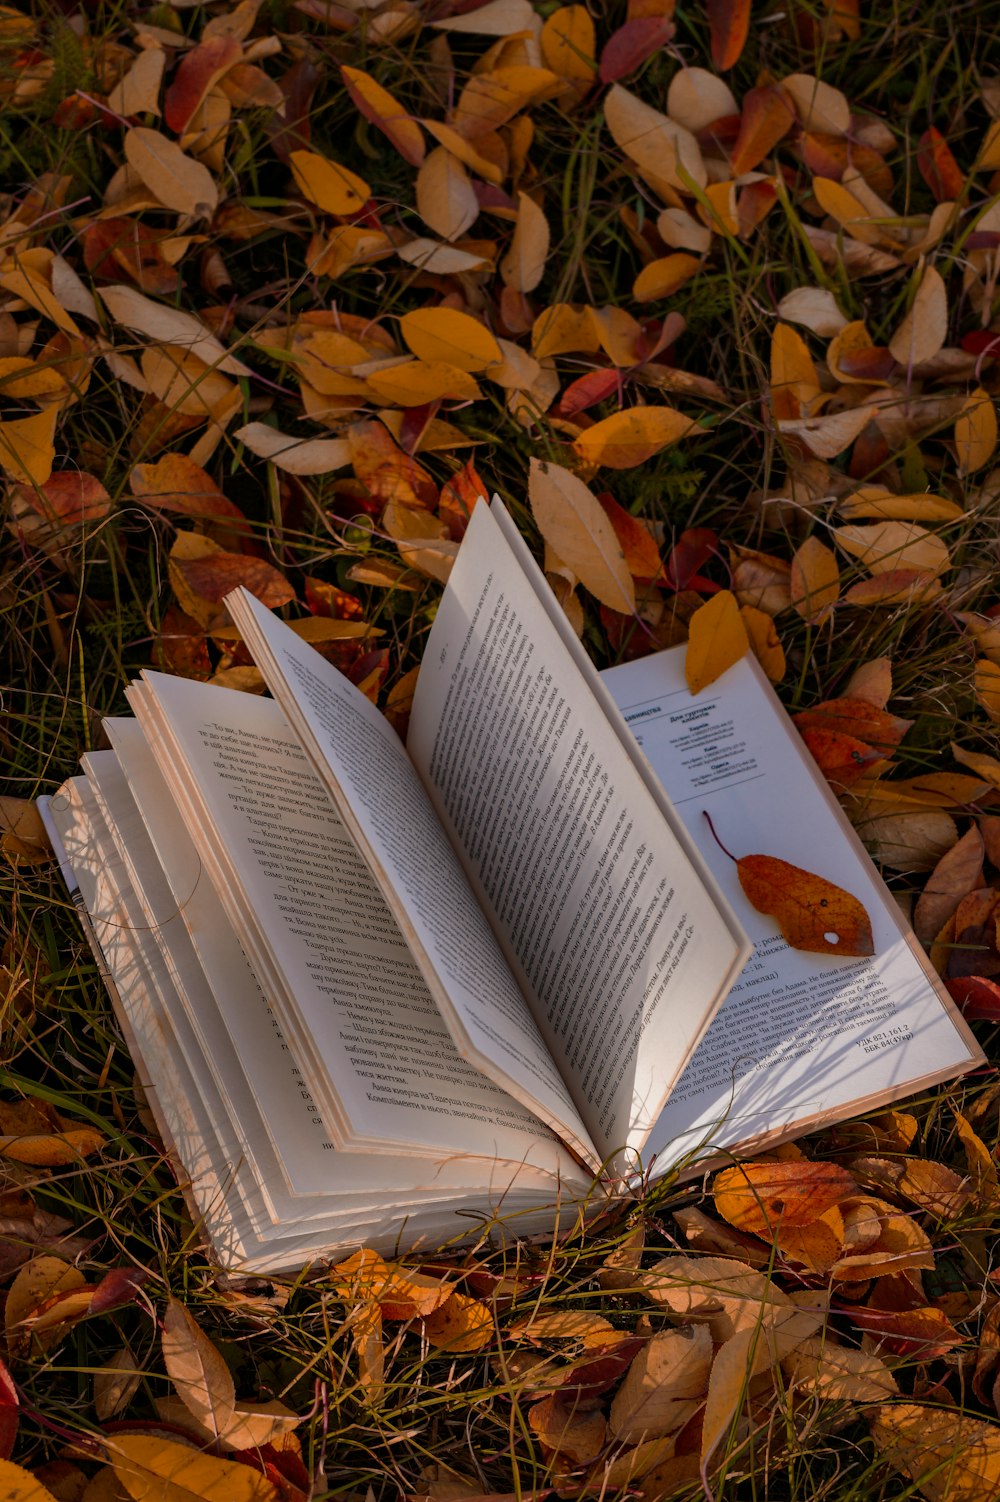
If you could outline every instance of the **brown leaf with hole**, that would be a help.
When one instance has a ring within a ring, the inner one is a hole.
[[[835,1164],[803,1160],[795,1162],[762,1162],[745,1164],[726,1169],[717,1174],[713,1188],[716,1207],[721,1217],[742,1231],[771,1237],[779,1227],[808,1225],[857,1191],[857,1184],[849,1173]]]
[[[757,910],[774,918],[788,943],[794,948],[817,953],[855,957],[875,954],[870,920],[864,907],[852,894],[821,877],[775,857],[755,854],[740,858],[737,862],[739,881],[746,897]]]

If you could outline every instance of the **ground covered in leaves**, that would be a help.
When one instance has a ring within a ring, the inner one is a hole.
[[[0,1492],[23,1502],[426,1497],[777,1498],[989,1498],[1000,1485],[1000,1289],[997,1278],[1000,967],[1000,614],[995,393],[1000,385],[1000,55],[983,7],[865,0],[620,0],[591,7],[543,0],[243,0],[239,5],[44,0],[0,11],[0,457],[6,491],[0,595],[5,645],[4,763],[0,1268],[6,1295],[6,1361],[0,1383]],[[218,1277],[204,1256],[28,802],[72,773],[132,674],[150,664],[252,693],[262,686],[220,601],[239,582],[284,614],[402,727],[423,643],[472,506],[483,489],[503,495],[598,666],[679,642],[706,606],[721,629],[696,636],[688,671],[708,682],[726,655],[754,650],[986,1048],[989,1066],[962,1084],[654,1197],[555,1245],[388,1264],[370,1253],[281,1282]]]

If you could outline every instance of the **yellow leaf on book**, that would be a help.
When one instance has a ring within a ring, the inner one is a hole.
[[[695,611],[689,625],[689,638],[685,662],[685,675],[690,693],[696,694],[713,682],[749,650],[749,639],[735,596],[728,590],[721,590]]]

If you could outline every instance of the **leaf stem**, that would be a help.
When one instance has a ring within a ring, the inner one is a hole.
[[[713,837],[721,850],[735,863],[738,864],[738,858],[734,856],[730,850],[723,844],[716,830],[712,819],[708,811],[702,810],[702,814],[708,824]]]

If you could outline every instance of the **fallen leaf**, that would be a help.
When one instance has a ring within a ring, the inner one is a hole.
[[[629,76],[673,38],[676,28],[672,20],[662,15],[647,15],[630,19],[611,34],[601,52],[599,74],[601,81],[608,84]]]
[[[435,1349],[455,1353],[477,1352],[492,1342],[495,1332],[494,1319],[488,1308],[479,1300],[455,1291],[435,1310],[423,1319],[423,1334]]]
[[[116,1434],[106,1446],[117,1480],[136,1502],[189,1502],[196,1498],[203,1502],[281,1502],[279,1492],[272,1481],[248,1465],[220,1458],[175,1441],[147,1435]]]
[[[996,412],[992,398],[980,386],[970,396],[955,423],[955,439],[956,457],[961,475],[968,474],[981,468],[990,460],[996,448],[998,432]]]
[[[955,616],[963,625],[972,637],[980,653],[989,660],[1000,665],[1000,620],[968,612],[958,611]]]
[[[444,147],[438,146],[427,155],[418,172],[416,183],[417,210],[427,226],[448,242],[464,235],[479,216],[480,205],[467,171],[462,162]]]
[[[714,1180],[713,1193],[717,1212],[739,1230],[773,1238],[779,1228],[804,1226],[818,1219],[827,1211],[857,1192],[857,1185],[851,1174],[836,1164],[801,1160],[786,1163],[769,1161],[743,1164],[720,1171]]]
[[[820,1337],[809,1337],[782,1364],[782,1369],[789,1383],[799,1391],[827,1401],[877,1402],[898,1393],[898,1386],[890,1370],[877,1355],[846,1346],[837,1345]]]
[[[467,372],[481,372],[501,363],[503,355],[496,338],[483,324],[468,314],[449,308],[421,308],[406,314],[400,319],[400,332],[409,349],[418,359],[428,363],[441,362]]]
[[[752,606],[740,605],[740,614],[749,639],[751,650],[771,683],[779,683],[786,672],[785,654],[772,617]]]
[[[207,167],[182,151],[179,145],[159,132],[145,127],[135,126],[126,133],[123,146],[126,160],[162,205],[182,214],[206,218],[213,214],[219,203],[218,187]]]
[[[643,268],[635,279],[632,290],[635,300],[641,303],[671,296],[697,272],[701,264],[699,257],[683,252],[677,253],[652,261]]]
[[[847,325],[847,320],[841,311],[832,292],[818,287],[800,287],[786,294],[778,304],[777,311],[779,319],[804,326],[822,337],[834,337]]]
[[[831,614],[840,594],[839,569],[835,554],[814,534],[797,548],[792,560],[790,583],[791,603],[805,621],[811,624],[822,624]]]
[[[834,529],[834,536],[844,550],[858,559],[860,564],[874,574],[911,570],[937,576],[948,569],[951,561],[947,545],[939,536],[914,523],[888,521],[865,526],[844,526]]]
[[[6,1459],[1,1459],[0,1464],[0,1492],[5,1502],[58,1502],[53,1494],[27,1470]]]
[[[731,152],[730,165],[733,176],[738,177],[756,167],[787,134],[795,123],[795,111],[789,97],[779,85],[765,85],[748,90],[743,100],[740,130]]]
[[[343,439],[323,439],[291,436],[261,422],[253,422],[235,431],[232,437],[259,457],[265,458],[282,470],[297,475],[325,474],[346,467],[351,461],[350,443]]]
[[[431,22],[437,29],[473,35],[508,36],[531,28],[535,19],[535,14],[528,0],[487,0],[486,4],[466,13],[454,15],[442,20]]]
[[[211,367],[235,375],[250,375],[248,367],[230,353],[198,318],[179,309],[154,302],[124,284],[101,288],[100,297],[115,321],[153,341],[182,347]]]
[[[688,191],[692,181],[699,189],[707,186],[707,173],[700,148],[693,134],[617,84],[613,84],[605,98],[604,105],[605,122],[615,142],[635,163],[643,175],[654,183],[661,181],[673,188]]]
[[[634,1358],[612,1402],[609,1415],[609,1432],[620,1441],[634,1443],[671,1434],[685,1423],[706,1391],[712,1359],[712,1339],[706,1326],[695,1325],[685,1329],[669,1330],[655,1333]]]
[[[775,857],[754,854],[737,859],[737,871],[744,894],[757,910],[774,918],[787,942],[794,948],[820,953],[853,957],[875,954],[870,920],[863,905],[850,893],[821,877]]]
[[[944,924],[957,910],[962,899],[971,891],[983,885],[984,842],[979,830],[974,823],[962,838],[938,862],[916,904],[913,915],[913,928],[922,943],[929,944]]]
[[[701,431],[700,424],[671,407],[662,405],[637,407],[615,413],[583,431],[573,442],[574,451],[584,462],[616,469],[633,468],[682,438]]]
[[[976,697],[980,704],[986,711],[990,719],[1000,725],[1000,666],[984,657],[977,661],[974,668],[974,685]]]
[[[557,1393],[543,1399],[528,1409],[528,1424],[548,1452],[565,1458],[574,1467],[590,1463],[599,1455],[604,1446],[606,1437],[606,1419],[599,1409],[568,1401]]]
[[[359,212],[371,196],[369,185],[355,173],[318,153],[304,150],[290,152],[289,161],[298,191],[324,212],[339,216],[349,216]]]
[[[950,202],[960,197],[964,190],[965,178],[958,165],[945,138],[935,127],[931,126],[919,139],[917,154],[917,167],[938,203]]]
[[[731,1428],[747,1399],[747,1390],[752,1377],[770,1365],[771,1354],[762,1332],[752,1328],[739,1330],[720,1346],[713,1362],[702,1425],[700,1456],[703,1477],[707,1472],[708,1463],[717,1448]]]
[[[748,652],[750,644],[735,596],[728,590],[720,590],[694,612],[689,625],[689,639],[685,659],[685,675],[689,691],[695,695],[713,682]]]
[[[871,420],[871,408],[860,407],[829,414],[800,418],[780,419],[778,426],[780,433],[800,438],[812,455],[820,459],[836,458],[851,445]]]
[[[359,111],[386,136],[400,154],[410,165],[420,167],[425,157],[425,145],[422,131],[414,119],[410,117],[394,96],[364,70],[341,64],[341,75],[348,92]]]
[[[197,1421],[216,1439],[220,1438],[231,1423],[235,1406],[235,1389],[232,1376],[225,1360],[188,1310],[177,1299],[170,1299],[163,1319],[161,1345],[164,1364],[181,1400]]]
[[[879,1406],[874,1413],[871,1427],[874,1444],[881,1457],[917,1485],[929,1502],[981,1502],[1000,1488],[1000,1426],[964,1416],[953,1409],[912,1403],[898,1403]]]
[[[851,124],[851,107],[845,95],[839,90],[810,74],[796,73],[781,79],[780,88],[791,98],[803,129],[808,132],[843,135],[849,131]]]
[[[561,466],[531,458],[528,491],[533,516],[546,542],[587,589],[610,608],[630,614],[635,612],[635,588],[623,551],[613,528],[596,498],[582,480]]]
[[[750,0],[706,0],[710,29],[712,62],[719,71],[727,71],[733,67],[741,55],[748,35],[751,9]]]
[[[889,350],[895,360],[907,371],[933,358],[945,344],[948,331],[948,309],[947,292],[943,279],[934,266],[926,265],[923,270],[911,307],[889,342]]]
[[[550,230],[544,211],[534,199],[524,192],[519,192],[517,222],[510,247],[500,263],[499,270],[505,284],[523,293],[534,291],[544,275],[550,245]]]
[[[696,135],[718,120],[739,114],[739,108],[732,92],[726,82],[707,69],[694,66],[680,68],[674,73],[667,91],[666,110],[669,117]]]
[[[54,438],[59,409],[54,406],[22,418],[0,421],[0,465],[11,480],[34,486],[44,485],[50,478],[55,458]]]
[[[540,42],[542,57],[547,68],[562,79],[584,86],[592,81],[596,73],[596,38],[594,22],[586,7],[579,4],[559,5],[548,15],[542,28]]]

